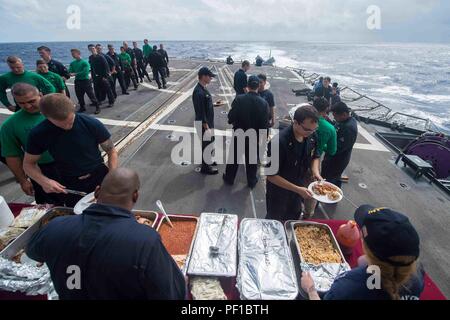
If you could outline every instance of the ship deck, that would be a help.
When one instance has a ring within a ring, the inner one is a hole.
[[[141,177],[141,195],[136,208],[148,210],[157,210],[155,201],[161,199],[169,213],[179,213],[199,215],[203,212],[224,212],[236,214],[241,218],[250,217],[264,218],[266,214],[265,203],[265,184],[263,178],[252,192],[248,187],[242,167],[234,187],[224,185],[221,174],[216,176],[204,176],[198,173],[198,165],[187,163],[173,163],[171,159],[172,150],[181,135],[193,135],[194,112],[191,97],[192,90],[197,82],[197,70],[204,65],[211,67],[218,75],[209,88],[215,102],[218,98],[227,101],[225,105],[215,109],[217,139],[222,141],[225,148],[229,139],[224,130],[230,128],[227,122],[227,114],[234,96],[232,85],[233,74],[239,66],[229,66],[216,62],[173,59],[171,63],[171,72],[167,90],[156,91],[155,82],[142,84],[137,91],[130,90],[130,96],[119,96],[114,108],[104,109],[98,117],[108,127],[119,150],[121,165],[135,169]],[[395,164],[396,155],[381,143],[374,135],[380,127],[360,123],[360,132],[351,163],[346,172],[350,179],[343,187],[346,198],[340,204],[333,206],[323,205],[318,208],[315,218],[344,220],[353,218],[355,207],[364,204],[394,208],[408,215],[420,234],[422,243],[421,261],[428,272],[446,296],[450,297],[450,252],[447,247],[450,242],[450,200],[447,195],[424,180],[415,181],[413,172]],[[296,97],[291,90],[304,87],[303,80],[295,73],[287,69],[271,67],[252,68],[251,73],[266,73],[277,105],[276,113],[278,118],[284,118],[292,106],[306,101],[305,97]],[[9,202],[32,202],[31,198],[24,196],[8,169],[0,163],[0,194]],[[0,124],[8,117],[7,109],[0,108]],[[225,166],[219,164],[220,173],[224,172]],[[74,99],[73,85],[68,83]],[[94,108],[88,109],[92,113]]]

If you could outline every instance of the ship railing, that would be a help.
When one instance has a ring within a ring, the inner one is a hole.
[[[432,123],[430,119],[427,119],[420,117],[400,112],[396,112],[392,114],[386,119],[387,122],[394,123],[402,124],[403,125],[416,128],[421,129],[424,131],[432,131]]]
[[[373,119],[376,123],[380,124],[384,122],[392,127],[399,128],[410,128],[417,131],[428,131],[437,132],[439,131],[430,119],[420,117],[399,112],[395,112],[390,108],[379,102],[371,98],[366,96],[347,86],[346,86],[341,89],[341,99],[348,104],[359,118],[370,123]],[[314,73],[307,75],[305,69],[299,69],[289,68],[299,74],[304,79],[305,83],[313,84],[321,75]]]

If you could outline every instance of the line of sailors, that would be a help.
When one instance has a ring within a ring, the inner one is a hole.
[[[10,166],[24,189],[46,202],[69,206],[74,206],[80,197],[66,194],[68,189],[90,192],[95,191],[97,204],[91,206],[80,216],[61,217],[53,220],[34,235],[26,250],[29,257],[48,265],[56,289],[61,299],[184,299],[186,295],[186,280],[174,261],[167,252],[155,230],[137,223],[131,211],[139,197],[139,177],[134,171],[118,167],[117,153],[108,130],[96,119],[76,112],[73,102],[64,94],[56,93],[43,96],[36,87],[26,83],[16,83],[11,90],[17,104],[21,109],[10,117],[2,127],[1,139],[6,146],[4,153]],[[408,288],[409,296],[417,297],[422,286],[420,280],[412,282],[419,253],[419,242],[417,234],[404,215],[379,210],[361,208],[356,219],[368,231],[364,238],[368,263],[383,261],[382,278],[383,288],[377,291],[363,289],[367,279],[367,266],[362,266],[335,284],[331,294],[323,298],[352,299],[398,299],[403,293],[401,286],[412,283]],[[267,128],[269,117],[267,102],[258,96],[259,78],[250,77],[247,86],[249,93],[238,97],[233,106],[237,111],[233,117],[239,118],[240,114],[250,114],[244,108],[246,102],[253,102],[256,115],[255,126]],[[293,126],[284,131],[292,143],[306,143],[317,125],[317,112],[310,107],[303,107],[296,111]],[[80,283],[74,287],[68,287],[69,267],[79,266]],[[302,284],[312,299],[318,298],[310,278],[305,274]],[[208,68],[202,68],[199,73],[200,84],[207,84],[214,75]],[[286,156],[294,160],[297,155],[286,140]],[[108,162],[106,166],[99,151],[99,146],[108,154]],[[286,197],[299,194],[294,192],[288,193],[281,186],[280,195]],[[386,246],[385,240],[394,236],[396,246]],[[288,181],[281,170],[277,179]],[[205,114],[206,125],[214,124],[208,122],[210,114]],[[240,120],[234,120],[235,127],[239,126]]]
[[[319,89],[312,105],[306,104],[292,110],[292,123],[278,134],[279,148],[279,170],[277,175],[267,176],[266,198],[268,219],[287,220],[297,220],[300,216],[306,219],[313,216],[317,203],[312,199],[312,194],[307,188],[311,182],[324,179],[341,187],[341,177],[350,162],[352,151],[358,135],[357,121],[351,116],[351,111],[345,103],[339,102],[330,107],[331,97],[321,95]],[[275,101],[273,93],[267,87],[267,77],[263,74],[248,77],[247,73],[250,69],[250,62],[244,61],[241,68],[234,74],[234,87],[236,95],[228,115],[228,121],[233,127],[234,133],[238,130],[258,132],[275,126]],[[214,140],[211,130],[214,126],[214,109],[211,96],[206,87],[216,75],[205,67],[199,71],[199,82],[193,93],[193,102],[197,121],[201,121],[203,126],[202,134],[203,152]],[[256,159],[250,152],[249,139],[245,139],[245,150],[239,154],[236,133],[230,143],[234,149],[234,159],[229,159],[223,179],[226,184],[233,185],[237,174],[239,161],[244,155],[248,185],[252,190],[258,183],[258,164],[251,159]],[[200,173],[208,175],[217,175],[219,170],[204,157]],[[271,157],[272,143],[268,144],[268,157]],[[327,116],[332,111],[334,122]],[[260,151],[256,150],[257,158]]]
[[[312,181],[324,179],[341,187],[341,177],[350,162],[352,151],[358,135],[357,121],[352,117],[350,108],[337,97],[339,91],[336,84],[333,89],[329,86],[331,79],[327,77],[314,90],[313,104],[304,104],[292,110],[292,123],[278,133],[279,149],[279,169],[277,174],[267,176],[266,192],[267,218],[283,221],[311,218],[314,213],[316,203],[307,187]],[[361,228],[365,255],[360,260],[360,266],[339,278],[326,295],[320,297],[315,288],[314,282],[310,274],[303,272],[301,286],[311,300],[384,300],[397,299],[418,300],[424,289],[424,270],[417,265],[420,249],[420,242],[418,234],[405,215],[386,208],[376,208],[369,206],[361,206],[355,213],[355,219]],[[229,124],[233,126],[234,133],[231,145],[234,149],[234,159],[229,159],[223,179],[226,184],[233,185],[238,168],[238,158],[245,157],[246,174],[249,188],[253,189],[258,182],[257,172],[258,164],[249,160],[258,158],[259,150],[256,156],[250,154],[249,140],[245,139],[245,149],[237,153],[236,130],[257,132],[275,126],[275,107],[274,96],[266,86],[268,78],[264,75],[246,77],[251,65],[248,61],[244,61],[234,77],[234,87],[236,95],[228,115]],[[207,88],[215,74],[205,66],[198,72],[199,82],[193,93],[193,101],[196,121],[201,121],[203,125],[202,135],[203,153],[209,144],[213,142],[214,112],[212,97]],[[370,273],[367,268],[373,265],[379,266],[381,270],[380,279],[381,287],[373,289],[367,286]],[[218,174],[218,170],[206,162],[210,159],[203,159],[201,173],[211,175]],[[272,146],[270,141],[267,152],[270,158]],[[327,117],[331,110],[334,121]]]
[[[127,42],[123,42],[120,53],[116,53],[114,46],[109,43],[106,55],[101,44],[90,44],[88,48],[90,55],[88,61],[82,59],[80,49],[71,49],[73,60],[68,69],[59,61],[52,58],[51,49],[46,46],[39,46],[37,50],[41,58],[36,64],[36,73],[26,71],[23,62],[19,57],[13,56],[8,57],[6,61],[11,71],[0,76],[0,102],[11,111],[19,110],[17,106],[8,100],[6,90],[10,88],[16,83],[22,82],[30,84],[38,88],[44,95],[57,92],[64,93],[70,98],[70,92],[65,82],[75,76],[75,91],[79,104],[79,112],[86,112],[84,96],[87,95],[95,109],[96,114],[100,113],[100,105],[107,98],[108,107],[112,107],[117,97],[116,86],[118,81],[123,95],[128,95],[128,88],[132,82],[135,89],[144,81],[145,76],[149,82],[153,82],[147,71],[149,64],[159,89],[166,89],[167,84],[166,78],[170,76],[169,69],[169,58],[163,44],[158,47],[149,45],[148,39],[145,39],[143,49],[138,48],[138,42],[133,42],[133,48],[129,47]]]

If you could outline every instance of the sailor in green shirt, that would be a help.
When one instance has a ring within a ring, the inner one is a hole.
[[[121,47],[121,54],[119,56],[121,61],[125,68],[126,67],[131,67],[131,58],[129,54],[127,53],[123,47]]]
[[[144,65],[145,71],[149,63],[149,61],[148,59],[153,50],[152,46],[149,45],[149,43],[148,39],[144,39],[143,53],[144,57]]]
[[[37,69],[37,73],[49,81],[55,88],[58,94],[59,93],[65,94],[66,86],[64,82],[64,81],[60,75],[50,71],[49,70],[48,64],[42,59],[38,60],[37,59],[36,65]]]
[[[132,63],[132,59],[130,55],[127,53],[125,47],[121,46],[123,47],[120,48],[121,52],[119,56],[120,61],[123,67],[124,76],[125,80],[125,84],[126,88],[128,88],[132,80],[134,87],[136,91],[138,86],[137,84],[137,80],[134,76],[134,75],[131,63]]]
[[[318,130],[317,129],[318,141],[318,150],[322,156],[323,152],[328,156],[334,156],[337,151],[337,135],[335,127],[324,118],[328,116],[327,115],[329,110],[329,104],[327,100],[323,98],[319,98],[314,101],[314,106],[319,113],[320,114]]]
[[[86,60],[79,58],[81,59],[75,59],[75,60],[71,62],[69,69],[69,73],[75,76],[75,80],[89,80],[90,78],[90,65]]]
[[[95,95],[94,91],[90,77],[90,64],[85,60],[81,58],[81,54],[80,50],[76,49],[72,49],[71,52],[72,56],[74,59],[71,63],[69,68],[69,72],[71,76],[75,76],[75,91],[80,107],[78,112],[82,112],[86,111],[85,104],[84,95],[87,94],[92,103],[96,108],[95,114],[100,113],[100,109],[98,101]]]
[[[28,140],[28,135],[33,128],[46,119],[40,112],[39,105],[42,95],[35,86],[24,83],[16,83],[12,89],[12,93],[15,100],[21,109],[6,120],[1,127],[0,135],[2,148],[1,149],[2,156],[5,157],[8,166],[16,178],[22,189],[28,196],[34,196],[37,204],[53,204],[59,206],[64,205],[64,199],[60,194],[46,194],[40,185],[28,178],[23,169],[23,161],[25,150]],[[47,151],[40,159],[39,164],[40,169],[45,175],[49,175],[54,179],[59,179],[59,174],[54,163],[54,160]]]
[[[38,74],[27,71],[25,71],[24,65],[21,59],[15,56],[11,56],[7,58],[7,63],[12,72],[4,74],[0,76],[0,102],[11,111],[15,112],[19,110],[19,108],[12,105],[8,99],[6,91],[7,89],[12,87],[15,83],[27,83],[34,86],[44,95],[57,92],[52,84],[47,80]]]
[[[314,108],[318,111],[319,115],[318,127],[316,132],[318,137],[317,152],[322,156],[324,152],[327,155],[332,156],[336,154],[337,146],[337,136],[336,129],[324,118],[327,116],[329,109],[329,101],[322,97],[315,100],[314,103]],[[304,206],[303,219],[310,219],[314,216],[315,210],[317,206],[317,201],[313,199],[304,199]],[[305,182],[308,186],[313,180]]]

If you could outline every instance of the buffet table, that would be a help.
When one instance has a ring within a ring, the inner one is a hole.
[[[446,298],[428,275],[425,275],[425,288],[423,294],[422,292],[421,300],[446,300]],[[239,300],[240,295],[236,287],[236,278],[222,278],[221,283],[222,287],[229,300]],[[31,297],[20,293],[0,292],[0,300],[46,300],[46,296],[39,296]],[[353,251],[352,255],[346,257],[347,261],[352,268],[356,268],[357,264],[358,258],[363,255],[362,244],[360,243]],[[348,221],[328,220],[314,220],[314,222],[326,224],[331,228],[334,234],[336,234],[339,227]],[[30,205],[16,204],[9,204],[13,214],[17,216],[23,208],[28,207]]]

